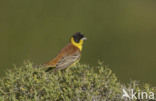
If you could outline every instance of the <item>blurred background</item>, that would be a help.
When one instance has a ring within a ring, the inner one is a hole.
[[[74,33],[79,31],[85,34],[88,39],[85,43],[82,57],[80,63],[88,64],[93,65],[97,65],[97,61],[100,60],[104,61],[104,64],[109,65],[109,66],[122,82],[127,82],[131,79],[149,83],[153,85],[156,85],[156,18],[156,0],[145,0],[147,1],[139,0],[76,0],[36,0],[4,0],[0,2],[0,77],[2,77],[7,69],[12,69],[14,64],[18,66],[23,64],[23,60],[29,60],[37,64],[41,64],[46,62],[55,57],[58,52],[68,43],[70,36]]]

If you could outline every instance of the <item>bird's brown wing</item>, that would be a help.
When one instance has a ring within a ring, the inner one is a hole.
[[[45,64],[47,68],[48,67],[50,67],[52,68],[48,68],[47,71],[49,71],[53,68],[52,67],[56,67],[56,69],[63,69],[71,65],[77,60],[80,58],[81,53],[79,49],[70,43],[68,45],[64,47],[54,59]]]
[[[56,69],[60,69],[58,70],[63,69],[64,69],[70,66],[76,62],[76,61],[80,59],[80,51],[77,51],[71,55],[66,56],[62,57],[60,61],[56,64]]]

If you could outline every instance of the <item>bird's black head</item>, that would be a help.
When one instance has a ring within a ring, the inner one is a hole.
[[[84,35],[80,32],[76,32],[72,37],[76,43],[79,43],[81,39],[82,40],[86,40],[86,36],[85,38]]]

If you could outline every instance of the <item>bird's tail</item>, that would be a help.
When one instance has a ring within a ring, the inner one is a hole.
[[[39,68],[46,72],[49,72],[55,69],[55,67],[53,66],[48,65],[44,64],[42,64],[33,66],[35,68]]]
[[[52,67],[48,67],[45,71],[45,72],[49,72],[53,70],[55,71],[56,68]]]

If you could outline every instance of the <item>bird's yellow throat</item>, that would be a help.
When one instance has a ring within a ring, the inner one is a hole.
[[[73,36],[71,39],[71,43],[75,46],[80,49],[80,52],[82,50],[83,42],[83,40],[80,40],[79,43],[75,42]]]

